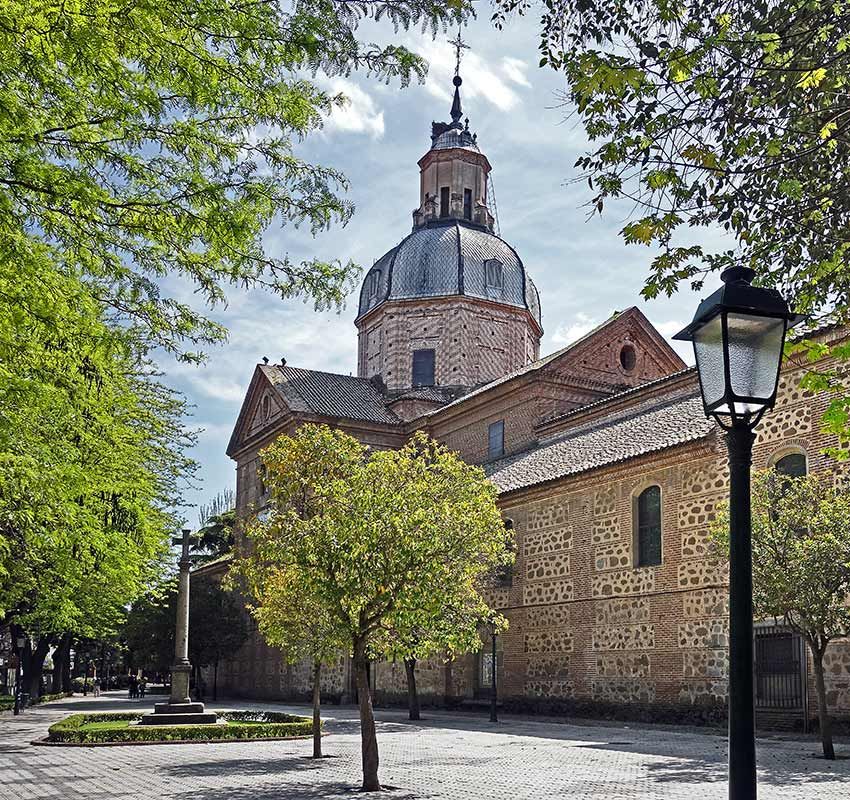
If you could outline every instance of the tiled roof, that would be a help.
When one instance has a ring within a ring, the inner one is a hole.
[[[539,324],[541,317],[538,291],[528,277],[522,262],[514,248],[494,233],[468,221],[449,219],[418,228],[378,260],[365,276],[361,289],[358,311],[358,319],[385,301],[454,296],[464,296],[486,300],[519,308],[527,308]],[[498,288],[487,284],[486,263],[494,260],[502,266],[501,284]]]
[[[562,348],[544,357],[523,366],[503,376],[493,380],[476,388],[444,407],[427,413],[431,415],[435,415],[448,408],[464,402],[472,397],[479,395],[497,386],[529,373],[542,369],[553,361],[562,356],[613,322],[624,313],[617,311],[609,318],[578,339]]]
[[[392,399],[391,403],[398,400],[422,400],[442,403],[444,404],[454,400],[460,390],[444,387],[431,386],[429,387],[414,387],[404,391]]]
[[[542,442],[532,450],[519,453],[484,466],[488,476],[502,493],[508,492],[627,460],[705,437],[713,430],[714,424],[705,417],[700,396],[690,396],[662,406],[654,405],[626,416],[603,422],[597,427],[566,433]]]
[[[387,408],[385,396],[368,379],[338,374],[278,365],[260,367],[283,397],[288,406],[292,411],[393,425],[399,425],[401,420]]]

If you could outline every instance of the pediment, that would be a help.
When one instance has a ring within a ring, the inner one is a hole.
[[[569,376],[579,376],[614,386],[633,386],[660,378],[685,368],[685,364],[672,348],[640,311],[635,306],[603,324],[569,347],[547,366],[547,372]]]
[[[261,434],[266,430],[275,428],[281,420],[291,413],[283,397],[276,387],[268,372],[271,368],[258,365],[250,382],[227,449],[228,456],[240,449],[243,443]]]

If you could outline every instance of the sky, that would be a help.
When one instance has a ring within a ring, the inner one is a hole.
[[[485,8],[480,19],[470,24],[462,35],[468,46],[461,68],[463,109],[491,165],[501,235],[516,249],[540,292],[544,331],[541,356],[563,347],[617,311],[636,304],[667,339],[691,319],[698,301],[715,287],[707,282],[699,297],[685,289],[673,297],[644,302],[639,294],[655,251],[644,246],[626,246],[617,234],[633,212],[631,205],[609,205],[602,216],[587,216],[591,192],[586,182],[575,182],[574,162],[590,148],[583,130],[557,97],[564,84],[552,70],[538,68],[536,19],[519,17],[501,32],[492,28]],[[404,88],[360,76],[316,79],[350,98],[350,105],[327,118],[323,129],[299,145],[298,153],[307,160],[341,169],[352,183],[348,196],[357,209],[349,224],[316,235],[290,227],[269,229],[264,242],[270,254],[293,258],[352,259],[366,269],[411,231],[413,209],[418,205],[418,161],[430,145],[430,122],[449,120],[455,59],[448,34],[395,33],[385,25],[371,28],[368,38],[406,44],[428,60],[430,67],[426,82]],[[200,367],[161,359],[165,382],[186,394],[193,407],[192,426],[201,432],[193,456],[200,462],[199,486],[187,492],[187,500],[195,505],[209,501],[218,491],[235,486],[235,468],[224,452],[255,365],[265,356],[274,362],[285,356],[288,365],[349,374],[356,372],[356,286],[341,312],[319,312],[297,298],[283,301],[261,291],[231,291],[227,306],[209,314],[229,328],[229,342],[209,351],[207,363]],[[688,363],[694,362],[689,346],[673,343]],[[185,511],[189,525],[197,525],[197,508]]]

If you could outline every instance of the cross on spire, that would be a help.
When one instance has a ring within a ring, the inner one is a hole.
[[[466,49],[470,49],[468,45],[462,40],[461,33],[461,29],[459,28],[457,36],[455,39],[450,40],[450,42],[456,50],[456,59],[455,76],[459,76],[460,65],[462,58],[462,51]]]

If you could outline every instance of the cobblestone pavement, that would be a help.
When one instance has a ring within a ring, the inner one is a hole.
[[[561,724],[508,717],[496,726],[472,715],[428,713],[422,723],[409,723],[400,712],[378,712],[382,781],[393,788],[390,798],[444,798],[512,800],[527,798],[579,798],[583,800],[659,800],[663,799],[718,800],[725,799],[725,739],[716,733],[603,724]],[[359,737],[355,709],[329,708],[324,751],[331,756],[318,762],[309,759],[310,741],[295,741],[82,748],[31,746],[30,741],[44,737],[48,725],[70,712],[130,710],[143,704],[111,695],[99,698],[75,698],[30,709],[18,717],[0,715],[0,800],[87,800],[172,798],[176,800],[309,800],[313,798],[353,798],[359,783]],[[850,791],[850,744],[839,747],[845,758],[831,763],[815,757],[818,747],[814,740],[760,739],[759,744],[760,800],[849,800]],[[306,711],[303,707],[247,703],[243,707]],[[234,704],[217,703],[208,706],[226,709]]]

